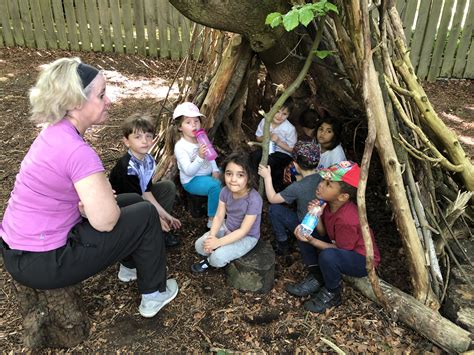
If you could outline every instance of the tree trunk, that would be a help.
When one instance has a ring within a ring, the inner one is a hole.
[[[424,305],[409,295],[381,280],[380,284],[384,294],[394,310],[393,314],[406,324],[449,353],[461,353],[470,350],[474,345],[471,337],[471,333],[465,330],[443,317],[437,312]],[[367,278],[354,278],[345,276],[344,280],[349,283],[367,297],[378,303],[378,301]]]
[[[24,345],[30,348],[51,347],[69,348],[74,346],[86,339],[89,333],[90,323],[82,303],[81,296],[81,284],[60,289],[48,290],[37,290],[22,285],[14,281],[13,288],[17,298],[21,314],[23,318],[23,341]]]

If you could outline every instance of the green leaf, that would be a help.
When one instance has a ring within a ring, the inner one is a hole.
[[[277,12],[273,12],[273,13],[268,14],[266,18],[265,23],[267,25],[271,25],[276,19],[281,18],[281,13]],[[274,27],[273,25],[272,27]]]
[[[299,18],[298,13],[297,11],[292,10],[286,14],[283,19],[283,24],[285,28],[288,32],[294,29],[298,26],[299,23],[298,18]]]
[[[337,6],[329,2],[327,2],[325,8],[326,12],[332,11],[338,14],[339,14]]]
[[[334,54],[335,53],[334,51],[326,50],[316,50],[314,53],[317,57],[321,59],[325,59],[325,58]]]
[[[304,8],[302,8],[299,12],[299,20],[305,27],[313,20],[314,16],[313,12],[310,8],[306,7]]]

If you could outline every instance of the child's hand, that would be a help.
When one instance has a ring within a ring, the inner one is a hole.
[[[178,229],[181,228],[182,225],[179,219],[175,218],[171,216],[170,217],[167,222],[168,222],[169,226],[174,229]]]
[[[161,227],[164,232],[169,232],[170,230],[170,226],[166,220],[166,219],[160,216],[160,221]]]
[[[216,171],[213,171],[212,173],[212,177],[216,179],[219,179],[220,177],[220,172]]]
[[[295,228],[294,232],[294,236],[295,235],[297,239],[303,242],[310,242],[310,241],[312,238],[312,236],[310,235],[303,234],[301,230],[301,225],[299,225]]]
[[[199,146],[198,155],[201,159],[204,159],[205,158],[205,154],[207,150],[207,148],[205,144],[202,144]]]
[[[317,199],[313,199],[315,200],[311,200],[308,204],[308,211],[309,211],[315,207],[320,205],[322,206],[322,211],[325,208],[326,204],[326,202],[325,202],[321,205],[321,200]]]
[[[204,242],[203,246],[205,251],[208,253],[211,253],[220,246],[219,243],[219,239],[214,236],[209,235]]]
[[[271,176],[271,170],[270,166],[266,166],[266,167],[261,164],[259,164],[258,170],[258,174],[264,179]]]

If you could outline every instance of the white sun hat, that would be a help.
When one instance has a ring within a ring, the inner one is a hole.
[[[186,102],[179,104],[175,109],[173,113],[173,119],[175,119],[181,116],[194,117],[204,116],[204,115],[200,113],[199,109],[196,105],[191,102]]]

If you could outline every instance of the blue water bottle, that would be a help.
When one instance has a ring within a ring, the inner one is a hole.
[[[320,200],[318,205],[314,206],[305,216],[302,221],[300,225],[300,230],[303,235],[307,236],[311,236],[319,221],[319,217],[320,217],[323,211],[324,207],[324,201]]]

